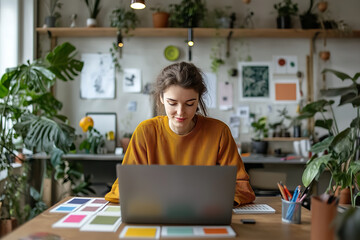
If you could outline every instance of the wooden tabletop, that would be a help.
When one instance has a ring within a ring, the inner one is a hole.
[[[294,240],[301,239],[310,239],[311,219],[310,211],[302,207],[302,224],[293,224],[283,223],[281,219],[281,199],[278,197],[258,197],[254,203],[266,203],[276,210],[276,214],[262,214],[240,215],[233,215],[231,226],[236,233],[235,239],[245,239],[249,240],[254,239],[261,239],[286,240],[290,239]],[[95,240],[99,239],[103,240],[112,239],[119,239],[120,232],[126,224],[122,223],[115,233],[103,232],[80,232],[79,229],[65,228],[52,228],[51,225],[67,214],[55,213],[50,213],[48,209],[40,215],[24,224],[8,235],[3,238],[4,240],[17,239],[24,237],[37,232],[46,232],[60,235],[64,240],[77,239]],[[256,219],[256,224],[242,224],[240,219]],[[67,198],[53,206],[59,205],[70,198]],[[220,238],[210,238],[213,239],[222,239]]]

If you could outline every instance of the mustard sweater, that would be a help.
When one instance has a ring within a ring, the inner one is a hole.
[[[158,116],[154,118],[146,120],[139,124],[134,132],[123,160],[123,164],[154,164],[165,165],[169,164],[178,165],[233,165],[237,166],[237,182],[234,200],[239,204],[249,203],[255,200],[255,195],[249,183],[249,178],[245,170],[244,165],[238,152],[236,144],[227,125],[218,120],[198,115],[198,119],[196,125],[192,131],[185,135],[178,135],[169,128],[168,116]],[[112,202],[119,202],[118,180],[116,179],[110,192],[106,194],[105,199]]]

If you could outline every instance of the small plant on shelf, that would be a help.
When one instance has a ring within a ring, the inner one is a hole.
[[[298,11],[298,7],[297,3],[294,3],[290,0],[282,0],[284,1],[274,4],[274,8],[277,12],[278,16],[277,17],[277,27],[280,28],[291,28],[292,26],[291,20],[291,16],[293,16],[297,15]]]
[[[89,17],[87,20],[87,26],[90,27],[95,27],[97,24],[96,19],[100,11],[100,0],[84,0],[88,8],[89,12]]]
[[[201,0],[183,0],[178,4],[171,4],[169,5],[170,9],[170,15],[169,19],[171,28],[172,27],[176,27],[187,28],[199,27],[201,21],[204,20],[207,10],[205,3],[205,1]]]

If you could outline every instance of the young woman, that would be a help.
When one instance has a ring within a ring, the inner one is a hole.
[[[163,69],[156,81],[154,94],[157,105],[157,110],[160,116],[144,121],[138,125],[132,136],[131,140],[123,160],[123,164],[156,164],[163,165],[167,164],[180,165],[233,165],[237,166],[237,181],[234,201],[234,205],[246,204],[254,201],[255,195],[249,183],[249,178],[245,170],[235,142],[227,125],[220,121],[212,118],[207,117],[206,107],[203,98],[206,88],[200,69],[190,63],[183,62],[173,64]],[[106,194],[105,199],[112,202],[119,202],[118,182],[116,180],[110,192]]]

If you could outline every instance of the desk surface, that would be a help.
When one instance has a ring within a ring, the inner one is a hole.
[[[278,197],[258,197],[254,203],[266,203],[276,210],[276,214],[237,215],[233,215],[231,226],[236,233],[236,239],[245,239],[249,240],[254,239],[269,239],[284,240],[290,239],[294,240],[301,239],[310,239],[311,215],[307,209],[302,208],[302,224],[292,224],[282,223],[281,216],[281,199]],[[48,232],[62,236],[65,240],[76,239],[89,239],[87,240],[98,239],[104,240],[111,239],[119,239],[119,234],[125,225],[123,222],[115,233],[101,232],[81,232],[77,229],[65,228],[66,229],[52,228],[51,225],[63,217],[66,214],[55,213],[51,213],[47,210],[35,218],[21,226],[11,233],[3,238],[5,240],[16,239],[27,236],[32,233],[39,232]],[[243,218],[251,218],[256,220],[256,224],[242,224],[239,220]],[[56,205],[69,199],[68,197]],[[222,239],[220,238],[210,238],[213,239]],[[202,238],[194,238],[197,239],[204,239]]]

